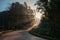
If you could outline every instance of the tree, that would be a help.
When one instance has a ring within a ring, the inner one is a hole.
[[[28,7],[26,2],[23,3],[25,4],[21,4],[18,2],[14,2],[16,3],[12,3],[9,9],[9,16],[10,14],[9,18],[10,16],[9,22],[8,26],[9,24],[9,28],[13,27],[12,28],[18,27],[16,28],[22,28],[26,26],[27,24],[25,26],[25,22],[26,23],[32,24],[28,22],[32,22],[34,19],[33,14],[33,10],[31,9],[26,8]]]
[[[19,2],[14,2],[16,3],[12,3],[8,9],[10,9],[2,12],[0,12],[1,17],[0,15],[0,17],[1,21],[0,19],[0,26],[4,26],[2,27],[0,27],[0,31],[3,30],[10,30],[13,29],[11,30],[16,29],[14,30],[19,29],[25,29],[31,27],[34,23],[34,18],[33,11],[34,10],[30,9],[30,5],[29,7],[25,1],[24,4],[20,4]]]
[[[60,7],[60,0],[38,0],[36,4],[37,5],[39,5],[37,7],[38,11],[42,9],[43,10],[41,11],[46,13],[44,14],[45,16],[47,11],[49,21],[48,25],[49,23],[49,34],[50,32],[49,36],[50,34],[52,37],[52,35],[57,38],[59,38],[60,34],[59,36],[60,32],[60,26],[59,28],[60,24],[60,18],[59,20],[60,15],[60,11],[59,13]]]

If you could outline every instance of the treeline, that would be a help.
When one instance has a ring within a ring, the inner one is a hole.
[[[37,6],[38,11],[42,9],[42,12],[46,12],[44,14],[45,15],[45,18],[42,18],[42,21],[41,21],[42,23],[40,24],[39,28],[35,30],[35,32],[34,35],[40,36],[39,35],[47,36],[47,39],[49,37],[54,38],[50,40],[60,40],[60,0],[39,0],[37,2],[35,5],[39,5]],[[48,27],[47,27],[48,26]],[[46,27],[47,27],[47,28]],[[32,33],[33,33],[33,32]],[[36,33],[36,34],[35,33]],[[37,34],[38,34],[38,35]]]
[[[33,11],[30,7],[30,5],[29,7],[25,1],[24,4],[20,4],[19,2],[14,2],[16,3],[12,3],[10,6],[9,8],[8,6],[8,10],[1,12],[0,13],[0,31],[7,30],[12,30],[10,29],[14,30],[18,29],[22,29],[30,27],[33,20],[34,20]]]

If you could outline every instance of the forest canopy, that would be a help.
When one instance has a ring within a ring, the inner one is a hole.
[[[0,11],[1,15],[1,19],[0,23],[1,21],[0,25],[4,27],[2,27],[0,28],[5,30],[8,29],[8,30],[11,29],[19,29],[17,28],[21,29],[30,27],[32,24],[31,23],[33,22],[34,18],[33,11],[30,7],[30,5],[29,7],[25,1],[24,4],[20,4],[19,2],[14,2],[16,3],[12,3],[10,7],[8,7],[9,10],[1,12]],[[4,19],[4,20],[3,21],[3,19]],[[1,23],[2,23],[2,24],[1,25]]]

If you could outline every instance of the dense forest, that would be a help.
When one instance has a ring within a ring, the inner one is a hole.
[[[60,40],[60,26],[59,28],[60,24],[60,0],[38,0],[35,5],[37,5],[37,10],[39,13],[41,9],[42,11],[40,12],[44,12],[43,16],[44,14],[44,18],[42,15],[41,23],[39,24],[37,29],[33,29],[29,32],[32,34],[40,37],[47,38],[51,40]],[[30,27],[32,25],[32,21],[34,21],[33,11],[30,7],[30,5],[29,7],[25,1],[24,4],[20,4],[19,2],[14,2],[16,3],[12,3],[10,6],[9,8],[8,6],[8,10],[0,12],[0,31],[6,30],[10,30],[13,29],[14,30],[19,29],[19,30],[23,28],[23,29],[27,27]],[[28,19],[28,20],[27,21],[27,19]]]
[[[37,5],[37,9],[38,11],[41,10],[43,10],[41,11],[45,13],[42,15],[45,15],[45,17],[42,17],[41,24],[40,23],[39,28],[35,29],[36,30],[31,31],[31,33],[37,36],[41,37],[42,34],[42,37],[47,38],[53,40],[60,40],[60,26],[59,28],[60,24],[60,18],[59,20],[60,16],[60,0],[38,0],[36,4],[34,5]]]
[[[12,3],[10,6],[9,8],[8,6],[8,10],[0,12],[0,31],[7,30],[12,30],[10,29],[14,30],[18,29],[27,28],[31,26],[32,24],[33,19],[34,21],[33,11],[30,7],[30,5],[29,7],[25,1],[24,4],[20,4],[19,2],[14,2],[16,3]]]

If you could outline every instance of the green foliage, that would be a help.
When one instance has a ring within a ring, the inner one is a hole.
[[[33,12],[31,12],[32,10],[31,9],[28,9],[27,3],[25,1],[24,4],[20,4],[19,2],[16,2],[11,4],[10,8],[9,8],[10,21],[9,21],[9,25],[10,27],[15,28],[15,25],[16,27],[18,26],[19,28],[22,28],[23,27],[23,24],[25,26],[24,23],[28,22],[28,17],[32,15]],[[30,11],[29,14],[28,11]],[[29,20],[30,22],[31,20]],[[30,14],[30,15],[29,15]],[[13,26],[13,27],[12,26]],[[22,27],[21,27],[22,26]]]
[[[33,14],[33,10],[29,8],[31,7],[27,6],[27,3],[25,1],[24,4],[20,4],[19,2],[14,2],[16,3],[12,3],[10,7],[8,9],[10,10],[6,11],[6,12],[7,13],[3,12],[0,14],[4,13],[1,17],[2,19],[0,19],[4,21],[0,23],[2,23],[2,26],[5,26],[1,29],[4,30],[5,29],[10,30],[13,29],[11,30],[15,29],[14,30],[18,29],[22,29],[26,27],[27,28],[31,26],[32,24],[31,23],[33,22],[34,18],[33,16],[32,18]],[[3,17],[4,17],[5,18],[3,18]],[[5,19],[7,20],[4,20]],[[4,23],[6,24],[3,24]]]
[[[58,39],[57,40],[59,40],[60,37],[60,27],[59,26],[60,26],[60,20],[59,17],[60,17],[60,1],[59,0],[39,0],[37,2],[36,5],[39,5],[37,7],[38,10],[41,10],[42,9],[42,12],[45,12],[45,14],[44,15],[46,15],[46,11],[48,13],[48,19],[49,19],[47,26],[48,25],[48,28],[49,30],[48,31],[49,36],[51,36],[51,37],[53,36]],[[43,25],[40,27],[40,30],[42,34],[46,35],[47,36],[46,34],[47,34],[46,32],[45,29],[42,29],[42,28],[45,28],[46,25],[46,22],[45,22],[45,25],[44,25],[44,22],[41,23]],[[39,34],[37,33],[37,34]],[[47,20],[46,21],[47,21]],[[46,34],[45,34],[46,33]]]

